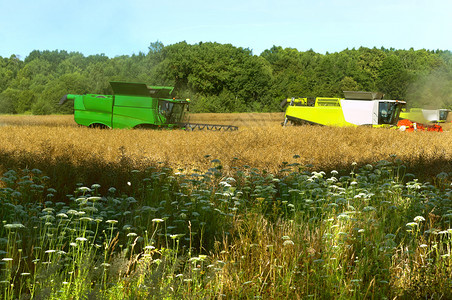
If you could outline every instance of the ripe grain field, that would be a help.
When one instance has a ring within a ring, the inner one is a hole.
[[[361,165],[385,159],[391,155],[395,155],[413,168],[417,165],[428,166],[425,172],[435,174],[439,166],[447,172],[452,171],[449,162],[452,158],[451,133],[421,132],[410,133],[384,129],[356,128],[333,128],[314,126],[282,128],[280,124],[284,114],[196,114],[191,117],[191,122],[196,123],[230,124],[239,126],[239,132],[230,132],[163,130],[158,131],[146,130],[96,130],[78,127],[70,116],[0,116],[0,122],[3,126],[0,135],[1,140],[0,151],[8,154],[23,153],[45,158],[63,156],[68,157],[73,164],[89,159],[105,163],[114,163],[126,157],[138,168],[153,164],[161,164],[188,171],[195,169],[205,170],[209,168],[213,159],[218,159],[226,170],[239,165],[247,165],[272,172],[279,171],[283,162],[292,163],[294,154],[300,157],[295,162],[305,165],[312,165],[315,169],[328,170],[345,168],[354,162]]]

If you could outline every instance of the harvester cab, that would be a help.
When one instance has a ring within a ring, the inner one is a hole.
[[[182,128],[188,130],[200,129],[217,130],[237,130],[237,126],[225,125],[197,124],[192,124],[188,123],[188,107],[190,103],[190,99],[177,99],[171,96],[174,88],[166,86],[149,86],[143,83],[115,82],[110,82],[114,95],[108,95],[91,94],[81,95],[66,94],[60,101],[60,105],[64,104],[68,100],[74,100],[74,119],[77,124],[90,127],[109,128]]]
[[[322,97],[310,98],[286,99],[281,104],[282,108],[287,105],[285,115],[284,126],[289,122],[295,125],[308,124],[313,124],[329,126],[356,126],[367,125],[376,127],[391,126],[396,126],[401,109],[406,103],[405,101],[393,100],[383,100],[383,94],[374,92],[358,92],[344,91],[345,99],[337,98],[328,98]]]

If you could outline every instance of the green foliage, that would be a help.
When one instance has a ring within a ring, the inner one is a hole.
[[[30,110],[31,106],[34,102],[35,95],[34,94],[32,90],[24,90],[20,92],[16,105],[16,111],[19,113],[24,113]]]
[[[407,71],[403,67],[401,59],[397,56],[393,55],[388,55],[383,61],[381,68],[379,79],[377,83],[378,90],[386,94],[387,98],[394,99],[403,99],[404,95],[406,95],[406,91],[409,83],[409,75]]]
[[[0,58],[0,113],[72,113],[71,102],[60,108],[57,101],[66,93],[89,93],[112,94],[109,81],[143,82],[153,85],[166,85],[175,86],[175,97],[190,98],[193,102],[192,112],[225,112],[278,111],[281,100],[290,97],[323,96],[342,97],[345,90],[382,91],[387,98],[407,100],[409,106],[426,106],[434,108],[451,108],[452,104],[450,96],[452,83],[452,55],[450,51],[404,50],[368,48],[348,49],[335,53],[318,54],[311,50],[301,52],[296,49],[274,46],[257,57],[250,49],[209,42],[190,45],[186,41],[166,46],[157,41],[149,44],[148,52],[110,58],[103,55],[91,55],[86,57],[80,53],[55,50],[33,51],[22,61],[13,55],[9,58]]]
[[[9,114],[13,114],[17,113],[17,112],[16,108],[19,101],[19,96],[21,92],[21,91],[16,89],[8,88],[0,94],[0,112],[2,113]]]
[[[55,112],[54,109],[54,108],[51,103],[43,99],[39,99],[37,102],[33,103],[33,104],[31,107],[32,114],[37,115],[49,115]]]
[[[242,99],[238,99],[233,93],[227,90],[224,90],[218,94],[220,95],[213,95],[209,97],[208,96],[200,95],[196,97],[196,101],[193,102],[193,110],[197,112],[204,113],[216,113],[237,112],[241,112],[246,111],[246,105]]]

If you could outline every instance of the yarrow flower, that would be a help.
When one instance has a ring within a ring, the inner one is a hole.
[[[25,228],[25,226],[23,224],[19,223],[13,223],[11,224],[6,224],[3,226],[7,229],[14,229]]]
[[[79,187],[78,189],[79,191],[84,193],[87,192],[91,192],[91,189],[87,187]]]
[[[421,216],[416,216],[414,219],[415,222],[420,222],[425,221],[425,218]]]

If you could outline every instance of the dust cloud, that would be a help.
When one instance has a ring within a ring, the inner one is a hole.
[[[452,108],[452,71],[445,68],[441,68],[434,71],[429,74],[424,75],[420,75],[418,79],[408,87],[406,99],[408,107],[414,107],[428,109]]]

